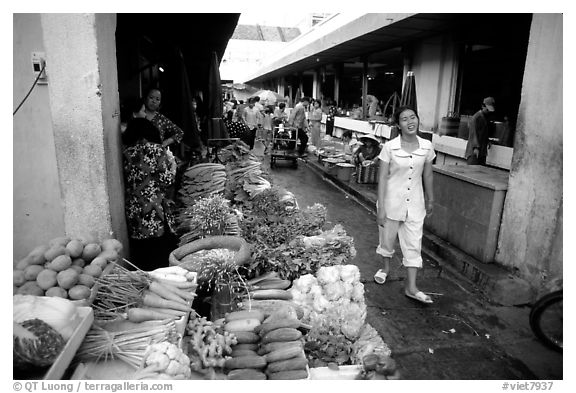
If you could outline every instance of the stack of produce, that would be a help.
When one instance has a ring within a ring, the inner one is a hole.
[[[225,168],[222,164],[214,163],[201,163],[193,166],[186,170],[183,175],[181,187],[178,193],[179,199],[184,206],[192,206],[196,200],[214,193],[220,193],[224,192],[226,183],[226,173]]]
[[[49,297],[29,295],[13,295],[13,362],[15,371],[24,371],[36,368],[43,368],[51,366],[59,355],[81,320],[81,318],[75,305],[69,300],[56,297]]]
[[[165,342],[176,343],[178,339],[174,320],[151,321],[136,323],[124,320],[117,320],[110,322],[102,322],[94,323],[86,335],[76,354],[76,360],[85,362],[90,361],[96,362],[119,359],[130,365],[135,369],[140,368],[144,361],[147,351],[151,345]]]
[[[257,352],[260,336],[255,333],[255,329],[259,328],[264,319],[264,315],[261,311],[253,310],[251,311],[237,311],[226,314],[224,329],[236,336],[236,344],[232,346],[231,357],[225,360],[224,364],[228,379],[239,380],[264,380],[267,376],[261,371],[266,367],[267,363],[265,357],[258,355]]]
[[[258,300],[292,300],[292,294],[286,289],[291,286],[292,282],[289,280],[280,279],[278,272],[269,272],[254,278],[246,282],[248,291],[247,295],[249,299]]]
[[[353,356],[353,344],[359,337],[366,318],[366,307],[364,299],[364,288],[360,281],[360,273],[356,265],[343,265],[319,268],[316,278],[312,275],[305,275],[294,281],[290,290],[294,302],[301,305],[305,309],[304,322],[313,326],[307,338],[306,349],[313,366],[323,366],[330,363],[345,364],[350,364]]]
[[[265,372],[268,379],[275,380],[285,380],[306,379],[308,376],[308,362],[304,353],[302,338],[301,325],[300,321],[288,307],[277,311],[269,316],[257,329],[261,339],[260,350],[257,352],[264,357],[267,363]]]
[[[182,246],[195,240],[209,236],[217,236],[221,235],[232,236],[240,236],[240,231],[238,221],[238,213],[229,206],[230,201],[217,194],[213,194],[196,200],[193,205],[182,210],[176,220],[178,224],[176,230],[180,237],[179,246]]]
[[[192,370],[205,374],[214,373],[216,369],[223,369],[226,358],[230,356],[232,352],[232,346],[236,344],[237,340],[234,334],[224,330],[220,323],[209,321],[204,317],[194,316],[188,322],[186,329],[186,334],[183,342],[186,347],[191,363]]]
[[[161,342],[150,346],[144,357],[143,367],[134,375],[134,379],[154,380],[157,379],[169,379],[176,380],[189,379],[191,375],[190,360],[186,354],[176,345],[168,342]]]
[[[175,266],[157,269],[149,273],[144,272],[140,270],[130,271],[121,266],[116,265],[109,274],[105,275],[97,280],[97,290],[93,306],[95,313],[95,319],[101,321],[107,320],[126,319],[132,322],[140,322],[154,320],[179,319],[191,311],[191,304],[195,296],[194,291],[196,287],[196,274],[182,268]]]
[[[226,166],[226,171],[229,181],[226,187],[227,193],[235,201],[241,202],[254,197],[264,191],[271,188],[271,183],[263,176],[263,172],[261,168],[261,162],[256,159],[247,158],[243,160],[229,163]]]
[[[114,239],[108,239],[99,243],[93,240],[72,239],[68,237],[59,237],[51,240],[48,244],[36,247],[24,258],[17,263],[13,271],[13,292],[19,294],[28,294],[40,296],[53,296],[77,300],[88,299],[91,294],[91,289],[97,279],[101,276],[103,271],[110,262],[116,262],[122,249],[121,243]]]

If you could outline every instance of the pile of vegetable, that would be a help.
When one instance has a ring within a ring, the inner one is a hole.
[[[134,379],[141,379],[145,380],[154,379],[165,379],[176,380],[189,379],[191,375],[190,360],[186,354],[176,345],[168,342],[161,342],[150,346],[144,357],[143,367],[135,373]]]
[[[235,202],[241,202],[252,198],[264,191],[271,188],[271,183],[264,177],[264,173],[261,168],[261,162],[256,158],[252,156],[246,156],[239,160],[230,162],[226,164],[226,171],[228,178],[228,182],[226,186],[226,195]]]
[[[236,337],[231,333],[223,329],[221,324],[209,321],[204,317],[196,316],[192,316],[188,322],[184,339],[184,344],[187,348],[187,352],[191,362],[191,366],[192,370],[205,374],[213,374],[216,369],[223,369],[226,357],[230,356],[232,352],[232,346],[237,343]]]
[[[277,271],[281,277],[292,280],[307,274],[315,274],[321,267],[345,264],[350,262],[356,254],[353,238],[347,235],[343,227],[339,224],[330,229],[323,231],[317,235],[309,236],[298,236],[288,243],[282,244],[266,253],[257,254],[251,268],[255,270]]]
[[[181,187],[178,193],[178,197],[181,203],[185,206],[191,206],[199,199],[217,193],[223,193],[226,185],[226,175],[225,168],[222,164],[214,163],[200,163],[188,168],[183,174]]]
[[[16,263],[13,272],[13,294],[27,294],[39,296],[52,296],[77,300],[88,299],[91,295],[91,289],[109,263],[117,261],[123,245],[115,239],[108,239],[99,243],[92,239],[72,239],[68,237],[59,237],[51,240],[48,244],[37,246],[25,257]]]
[[[229,236],[240,236],[240,230],[238,220],[238,213],[228,205],[230,202],[218,194],[208,196],[197,199],[191,206],[183,209],[177,218],[178,225],[177,231],[180,235],[180,246],[204,237],[224,235]]]
[[[78,361],[104,361],[114,359],[120,359],[136,369],[140,368],[144,361],[148,349],[152,344],[165,342],[176,343],[178,339],[175,322],[168,319],[160,321],[134,322],[122,320],[95,323],[87,333],[75,356]]]
[[[154,320],[179,319],[186,316],[191,310],[191,304],[195,296],[194,291],[196,287],[196,274],[180,267],[175,266],[160,268],[148,273],[140,270],[130,271],[117,264],[110,273],[97,280],[98,284],[93,306],[96,320],[100,321],[107,320],[126,319],[132,322],[140,322]]]
[[[310,274],[305,275],[294,281],[290,291],[293,297],[293,301],[304,308],[304,322],[313,327],[307,337],[306,348],[311,363],[314,367],[326,365],[330,363],[343,364],[351,364],[353,355],[353,344],[359,337],[366,318],[366,306],[364,300],[364,288],[360,280],[360,273],[356,265],[341,265],[320,268],[316,277]]]

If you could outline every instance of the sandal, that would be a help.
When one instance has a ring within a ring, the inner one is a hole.
[[[387,273],[383,272],[385,271],[381,269],[380,268],[374,276],[374,280],[377,284],[381,284],[381,285],[385,283],[387,277]]]
[[[429,304],[433,303],[432,299],[422,291],[419,291],[414,294],[411,294],[407,291],[405,291],[405,296],[420,302],[422,303]]]

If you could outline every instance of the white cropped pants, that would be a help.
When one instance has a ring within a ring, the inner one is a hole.
[[[396,240],[396,236],[398,236],[400,247],[403,255],[402,264],[406,267],[412,267],[421,268],[423,263],[421,255],[421,244],[422,240],[424,219],[416,221],[398,221],[387,218],[384,226],[378,226],[379,230],[379,244],[375,252],[384,257],[392,257],[395,251],[394,246]]]

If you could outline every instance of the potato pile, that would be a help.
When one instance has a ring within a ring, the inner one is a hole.
[[[35,248],[25,257],[16,263],[13,272],[13,293],[41,296],[56,296],[73,300],[82,300],[90,297],[92,287],[109,262],[117,261],[123,246],[117,239],[107,239],[99,243],[92,239],[72,239],[68,237],[59,237],[51,240],[47,245],[41,245]]]

